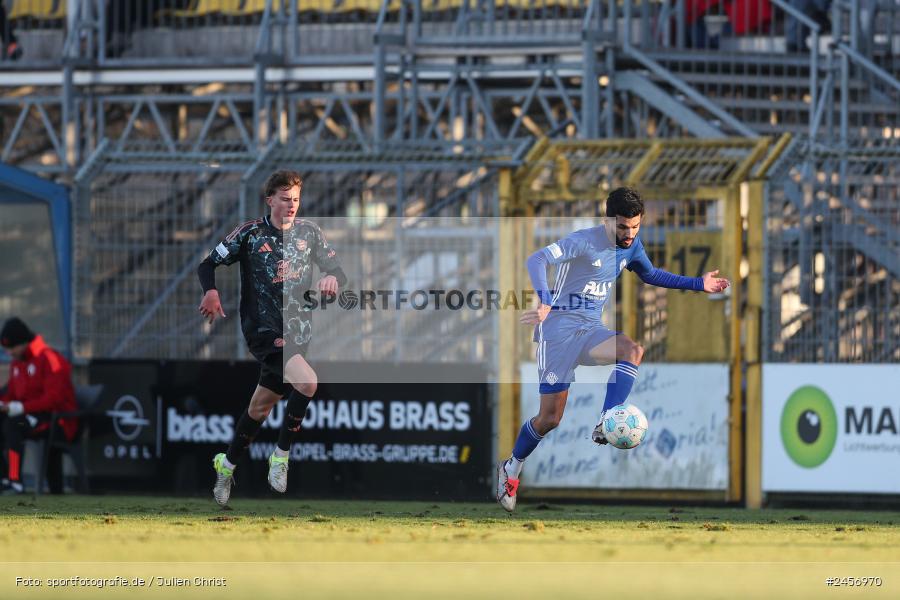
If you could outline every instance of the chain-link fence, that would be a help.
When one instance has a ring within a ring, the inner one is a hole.
[[[773,362],[893,362],[900,359],[900,182],[900,149],[885,142],[840,150],[796,144],[795,149],[784,157],[782,168],[773,176],[766,206],[766,304],[764,312],[764,359]]]
[[[237,328],[231,327],[232,319],[215,331],[200,323],[197,312],[201,291],[195,274],[197,266],[215,244],[210,241],[223,238],[242,218],[238,194],[241,173],[233,171],[175,172],[161,167],[143,172],[105,172],[92,181],[88,193],[79,192],[75,226],[75,353],[82,358],[124,357],[170,358],[222,358],[235,356]],[[237,317],[237,279],[221,275],[218,282],[227,315]]]
[[[204,325],[197,312],[202,293],[196,275],[197,266],[221,240],[239,224],[268,213],[260,190],[265,177],[276,169],[295,168],[304,178],[301,215],[311,218],[339,218],[365,226],[370,233],[391,223],[402,223],[406,231],[380,231],[384,240],[368,246],[365,253],[355,253],[352,236],[346,238],[347,273],[368,273],[356,282],[379,290],[404,272],[408,277],[429,260],[443,261],[436,283],[455,272],[479,275],[468,254],[487,243],[495,250],[496,240],[472,230],[441,241],[415,234],[416,220],[440,216],[460,218],[496,215],[496,182],[487,157],[471,154],[470,158],[429,156],[414,149],[371,155],[353,154],[354,148],[318,146],[309,156],[288,151],[264,153],[262,157],[233,153],[230,159],[185,155],[179,163],[162,153],[123,153],[106,144],[79,176],[75,216],[75,354],[80,358],[226,359],[247,357],[239,322],[238,266],[217,269],[217,282],[227,319]],[[371,354],[397,360],[427,351],[446,361],[483,361],[493,350],[485,343],[478,345],[454,344],[453,338],[466,332],[443,330],[438,322],[426,331],[408,327],[381,332],[384,344],[372,342]],[[339,344],[324,350],[320,358],[347,358],[351,354]],[[345,342],[359,341],[359,332],[335,329],[334,335]],[[397,244],[401,244],[404,260],[395,264]],[[446,266],[449,254],[456,254],[457,268]]]

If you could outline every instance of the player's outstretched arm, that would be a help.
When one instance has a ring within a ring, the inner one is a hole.
[[[729,287],[730,283],[728,279],[718,277],[719,269],[705,273],[702,277],[703,287],[703,291],[707,293],[720,293]]]
[[[698,277],[693,277],[674,274],[653,266],[642,246],[638,245],[634,256],[627,266],[627,268],[637,274],[644,283],[664,288],[717,293],[721,292],[731,284],[727,279],[718,277],[719,270],[712,271]]]

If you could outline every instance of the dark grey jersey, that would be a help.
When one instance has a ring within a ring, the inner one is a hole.
[[[216,266],[241,262],[241,288],[240,311],[242,329],[246,338],[275,334],[279,337],[290,336],[293,344],[300,345],[308,342],[311,336],[311,312],[303,307],[303,296],[312,286],[314,264],[323,272],[333,272],[341,267],[335,252],[328,244],[320,228],[314,222],[297,218],[290,229],[284,231],[273,226],[268,216],[243,223],[233,230],[210,254],[208,259]],[[287,306],[283,306],[285,297],[289,298]],[[283,323],[288,325],[288,332],[284,331]]]

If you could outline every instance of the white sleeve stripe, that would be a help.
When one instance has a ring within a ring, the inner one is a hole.
[[[568,272],[570,267],[570,263],[564,263],[559,269],[557,276],[556,285],[556,294],[552,297],[551,302],[551,306],[553,306],[557,300],[559,298],[565,284]]]
[[[563,253],[561,249],[557,243],[553,243],[546,248],[550,253],[553,259],[557,259],[561,257]]]

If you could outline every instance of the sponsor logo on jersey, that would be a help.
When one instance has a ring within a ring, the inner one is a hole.
[[[302,251],[301,252],[306,250],[308,246],[308,244],[306,240],[296,240],[295,245],[298,251]]]
[[[546,375],[546,379],[548,383],[552,385],[558,382],[558,377],[554,372],[550,372]]]
[[[597,259],[591,264],[595,267],[600,268],[602,265],[602,261],[601,259]]]
[[[582,294],[600,299],[605,298],[612,286],[614,282],[601,282],[589,281],[582,290]]]
[[[561,249],[558,244],[554,243],[547,247],[547,249],[550,253],[553,258],[557,259],[561,257],[563,253]]]
[[[285,340],[282,338],[276,338],[274,341],[274,346],[280,348],[285,346]]]
[[[272,252],[272,248],[268,242],[265,242],[258,250],[258,252],[263,253]]]

